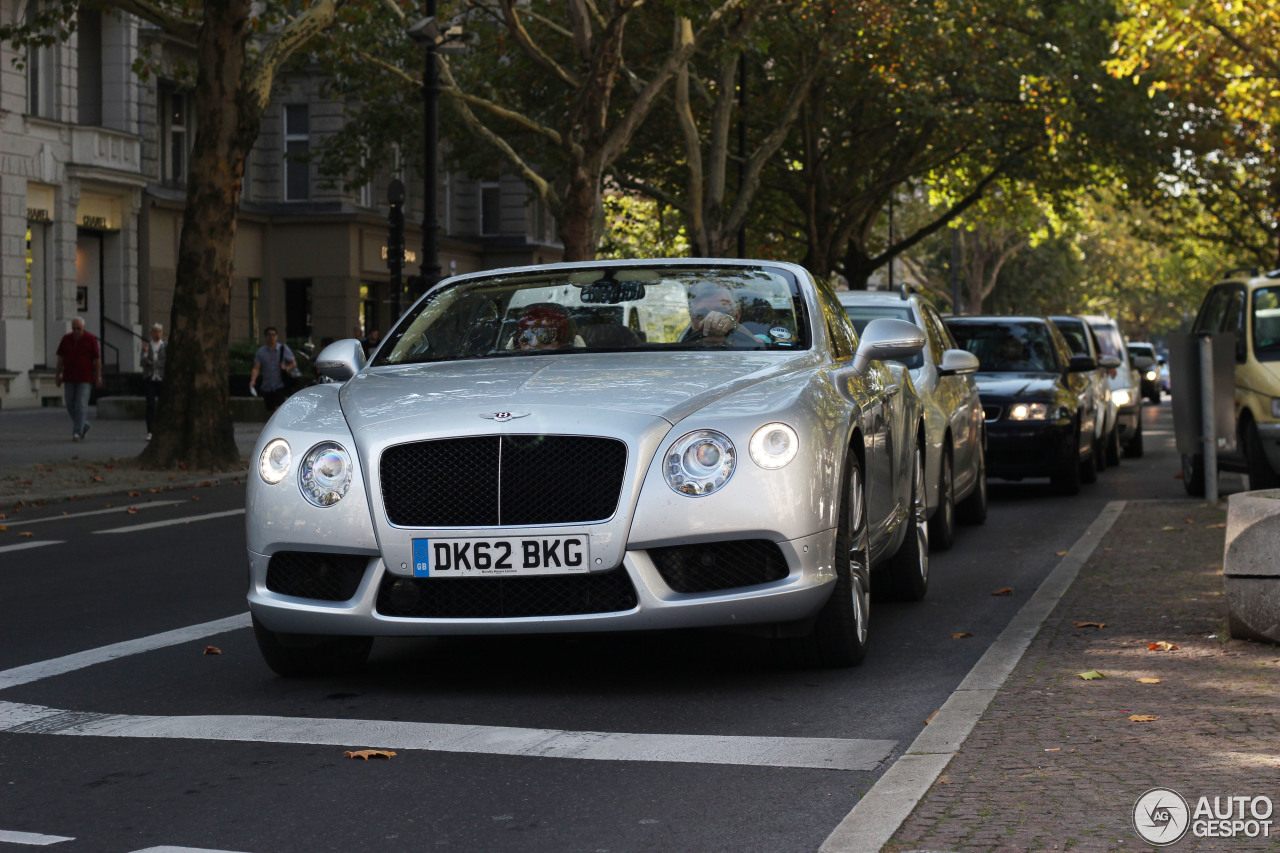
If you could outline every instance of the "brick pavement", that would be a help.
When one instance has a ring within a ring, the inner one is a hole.
[[[1194,811],[1199,796],[1263,795],[1280,804],[1280,647],[1228,639],[1221,573],[1226,509],[1195,502],[1130,502],[1049,619],[955,758],[884,849],[888,853],[912,851],[1133,851],[1154,849],[1139,838],[1130,821],[1136,799],[1153,786],[1169,787],[1183,795]],[[1194,838],[1190,832],[1170,850],[1280,850],[1274,838]],[[1177,651],[1149,651],[1149,642],[1176,643]],[[1099,670],[1106,678],[1085,681],[1077,673]],[[1130,722],[1134,714],[1158,716],[1154,722]],[[1106,628],[1076,627],[1076,622],[1103,622]],[[1138,678],[1158,678],[1159,684],[1140,684]],[[1279,808],[1273,826],[1280,833]]]

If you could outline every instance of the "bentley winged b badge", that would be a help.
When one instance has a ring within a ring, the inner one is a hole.
[[[497,421],[497,422],[504,423],[519,418],[525,417],[531,414],[531,412],[493,412],[495,413],[481,414],[480,417]]]

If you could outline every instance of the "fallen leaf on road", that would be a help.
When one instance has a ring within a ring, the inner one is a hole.
[[[1129,720],[1133,722],[1151,722],[1159,719],[1159,715],[1134,714],[1129,717]]]
[[[102,476],[98,475],[93,475],[95,476],[90,477],[90,480],[96,482],[105,482]]]
[[[1084,672],[1078,673],[1078,677],[1086,681],[1091,680],[1102,679],[1106,677],[1105,675],[1095,670],[1091,670]]]
[[[215,646],[211,645],[207,645],[204,650],[202,654],[209,655],[222,655],[222,650]]]
[[[1076,622],[1074,627],[1081,628],[1088,627],[1103,628],[1108,624],[1104,622],[1092,622],[1087,621],[1083,622]]]
[[[1175,644],[1164,641],[1159,641],[1148,644],[1148,651],[1168,651],[1177,650],[1179,647]]]
[[[1059,551],[1054,553],[1058,556],[1064,556],[1069,553],[1068,551],[1064,550],[1065,551]]]
[[[365,750],[347,751],[344,753],[346,757],[365,760],[373,758],[389,759],[397,754],[393,751],[370,749]]]
[[[1193,519],[1187,518],[1189,519],[1184,519],[1184,522],[1189,525],[1194,525],[1195,521]]]
[[[7,526],[0,526],[0,532],[8,531],[7,530]]]
[[[129,514],[137,514],[139,511],[137,507],[132,506],[127,508],[126,512]]]
[[[1165,526],[1160,529],[1163,531],[1175,531],[1181,529],[1174,526]]]
[[[1226,523],[1219,523],[1215,524],[1205,525],[1209,529],[1223,529],[1226,527]]]
[[[1048,752],[1055,752],[1060,751],[1060,748],[1047,748],[1043,751]]]
[[[1137,678],[1138,683],[1147,684],[1157,684],[1161,682],[1161,680],[1157,678],[1151,678],[1146,677],[1142,678]]]
[[[34,535],[31,531],[24,531],[19,533],[19,536],[25,538],[29,538]]]
[[[128,495],[132,497],[140,496],[142,492],[136,491],[130,491],[129,490]]]
[[[995,590],[990,595],[997,596],[1009,596],[1013,594],[1013,589],[1010,587],[1006,587]]]
[[[953,639],[969,638],[973,636],[972,634],[967,632],[961,633],[954,633],[951,635]]]
[[[1183,474],[1180,470],[1178,472],[1174,474],[1174,479],[1183,479]]]
[[[936,715],[940,711],[936,710],[926,719],[925,724],[928,725]]]

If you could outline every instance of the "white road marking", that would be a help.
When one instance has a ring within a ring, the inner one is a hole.
[[[385,749],[591,760],[666,762],[860,771],[872,771],[890,756],[897,741],[824,738],[763,737],[612,733],[392,721],[301,718],[240,715],[165,717],[78,712],[27,704],[0,702],[0,731],[23,734],[44,734],[139,738],[155,738],[343,746],[374,746]]]
[[[172,846],[158,846],[136,851],[133,853],[236,853],[233,851],[217,850],[202,848],[196,848]]]
[[[0,830],[0,842],[26,845],[31,846],[46,846],[65,841],[75,840],[74,838],[4,830]]]
[[[245,513],[244,508],[221,512],[141,524],[105,530],[93,531],[98,534],[110,534],[127,533],[195,522],[241,515]]]
[[[0,671],[0,690],[77,670],[93,665],[190,641],[202,639],[215,634],[241,629],[251,624],[250,614],[246,612],[235,616],[179,629],[135,640],[131,640],[54,659]]]
[[[73,519],[92,516],[156,508],[177,506],[187,501],[169,501],[165,502],[152,502],[133,504],[90,511],[53,516],[43,518],[17,521],[6,521],[0,522],[3,526],[13,527]]]
[[[65,540],[40,540],[38,541],[31,541],[5,546],[0,546],[0,553],[24,550],[58,544],[62,544]]]

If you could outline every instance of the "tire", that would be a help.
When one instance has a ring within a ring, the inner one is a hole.
[[[1255,424],[1252,420],[1247,420],[1244,431],[1244,449],[1250,490],[1269,489],[1280,486],[1280,478],[1272,468],[1265,454],[1262,443]]]
[[[927,595],[929,576],[929,539],[925,493],[924,464],[923,450],[917,445],[914,456],[911,497],[904,540],[886,568],[885,585],[891,599],[901,601],[920,601]]]
[[[1160,405],[1162,401],[1161,392],[1159,388],[1156,388],[1152,394],[1148,398],[1151,403],[1155,405]]]
[[[954,477],[952,455],[949,447],[944,447],[940,466],[939,485],[939,501],[932,518],[929,519],[929,542],[931,550],[942,551],[949,550],[954,542],[955,522]]]
[[[1078,459],[1078,428],[1072,434],[1069,440],[1070,445],[1064,454],[1066,458],[1059,463],[1059,467],[1051,476],[1051,482],[1055,490],[1060,494],[1070,496],[1076,495],[1080,492],[1081,484],[1081,465]]]
[[[1205,474],[1203,455],[1198,453],[1192,454],[1182,454],[1181,461],[1184,488],[1189,495],[1195,497],[1204,497],[1206,489]]]
[[[835,566],[837,577],[831,596],[818,614],[809,634],[799,639],[799,657],[804,664],[831,668],[857,666],[865,657],[868,643],[869,591],[870,586],[869,561],[869,535],[864,484],[860,463],[851,451],[842,484],[843,493],[835,545]]]
[[[1080,472],[1080,481],[1085,484],[1091,484],[1097,481],[1099,468],[1098,465],[1098,455],[1096,451],[1096,445],[1093,445],[1087,459],[1082,459],[1079,464]]]
[[[268,666],[279,675],[287,677],[346,674],[360,670],[367,660],[373,641],[373,637],[284,634],[270,631],[253,616],[253,630],[261,653]]]
[[[1104,436],[1098,438],[1093,444],[1093,455],[1095,470],[1096,474],[1105,471],[1108,466],[1105,450],[1105,444],[1106,438]]]
[[[1120,442],[1118,424],[1114,424],[1105,443],[1107,461],[1110,466],[1118,466],[1121,460],[1122,454]]]
[[[985,523],[988,511],[987,486],[985,468],[985,451],[980,445],[978,449],[979,458],[977,474],[977,481],[971,493],[957,505],[957,517],[960,522],[971,525],[980,525]]]
[[[1133,458],[1142,458],[1144,454],[1143,433],[1141,417],[1140,415],[1134,435],[1130,439],[1125,448],[1125,456]]]

